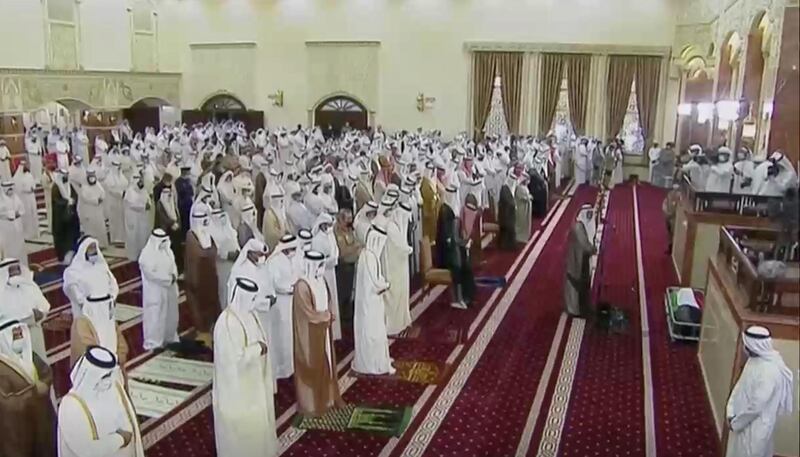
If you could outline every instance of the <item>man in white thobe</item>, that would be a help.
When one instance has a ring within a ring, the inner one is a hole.
[[[80,156],[76,156],[74,159],[73,164],[68,167],[69,182],[74,188],[78,192],[82,186],[86,183],[87,171],[84,160]]]
[[[334,220],[332,216],[325,212],[321,212],[317,218],[312,230],[313,237],[311,247],[312,250],[319,252],[325,256],[325,266],[324,279],[328,289],[333,309],[331,310],[336,316],[340,316],[339,307],[338,289],[336,279],[336,267],[338,263],[339,253],[338,245],[333,230]],[[333,322],[332,329],[334,340],[342,339],[341,323],[339,319]]]
[[[659,162],[660,154],[661,150],[658,143],[654,142],[650,149],[648,150],[649,168],[649,181],[652,185],[653,181],[653,172],[654,168]]]
[[[118,158],[113,158],[111,164],[111,168],[104,180],[103,187],[106,192],[106,209],[105,214],[109,222],[109,233],[111,243],[122,243],[125,239],[125,226],[123,200],[124,194],[128,186],[128,180],[122,172],[121,163]]]
[[[29,163],[30,161],[31,171],[38,182],[41,179],[43,167],[42,162],[43,147],[42,142],[37,133],[31,132],[27,133],[25,139],[25,148]]]
[[[25,214],[25,209],[21,201],[16,195],[14,191],[14,185],[12,181],[4,181],[0,186],[0,251],[7,257],[12,257],[20,260],[23,265],[28,266],[28,258],[24,240],[24,233],[23,218]]]
[[[411,214],[411,208],[400,202],[400,206],[391,210],[388,215],[387,230],[387,241],[382,256],[386,279],[392,286],[384,295],[386,306],[386,327],[388,335],[396,335],[411,325],[411,319],[409,305],[410,289],[408,260],[413,250],[408,244],[407,232]]]
[[[77,209],[80,221],[81,228],[84,233],[96,239],[101,247],[108,247],[108,233],[106,227],[103,203],[106,197],[106,192],[98,182],[96,174],[93,170],[87,172],[86,184],[80,187]]]
[[[150,235],[150,230],[153,225],[152,216],[152,210],[153,206],[151,198],[145,187],[145,183],[143,179],[140,175],[135,175],[124,194],[123,200],[125,227],[125,245],[127,258],[132,261],[138,260],[140,254],[147,242]]]
[[[178,287],[177,283],[178,273],[174,255],[171,249],[169,236],[161,229],[156,228],[152,233],[138,260],[142,276],[142,294],[144,350],[150,350],[164,348],[167,344],[179,341],[177,330],[179,321],[178,296]]]
[[[706,192],[725,193],[730,193],[731,183],[734,173],[733,165],[730,161],[731,155],[731,150],[726,147],[722,147],[718,150],[717,163],[713,164],[709,167],[705,190]]]
[[[0,259],[0,321],[7,320],[16,320],[26,324],[30,330],[32,350],[44,360],[48,360],[43,332],[40,324],[50,310],[50,304],[42,293],[38,285],[34,282],[32,273],[26,268],[22,267],[18,260],[13,258]]]
[[[210,227],[209,231],[214,242],[217,247],[217,256],[216,267],[218,282],[219,305],[224,309],[228,301],[228,282],[233,265],[240,253],[239,245],[237,241],[237,232],[231,225],[228,214],[220,208],[216,208],[212,210]]]
[[[221,457],[271,457],[277,455],[278,447],[275,418],[273,382],[266,335],[257,312],[269,309],[269,301],[254,281],[244,277],[235,279],[229,304],[221,313],[214,326],[214,373],[212,399],[217,454]]]
[[[575,154],[574,172],[575,180],[578,185],[586,183],[591,179],[591,173],[592,167],[591,154],[588,148],[588,139],[582,138]]]
[[[352,367],[357,373],[378,375],[387,374],[392,375],[397,371],[392,365],[393,361],[390,356],[386,329],[385,302],[383,296],[390,286],[383,273],[381,258],[388,232],[373,223],[367,235],[367,242],[359,257],[356,270],[356,282],[354,320],[354,333],[355,353]]]
[[[267,268],[270,272],[276,297],[276,301],[269,313],[269,326],[268,337],[272,353],[272,373],[275,380],[289,377],[294,373],[292,303],[295,283],[298,278],[293,263],[293,259],[297,250],[297,238],[293,235],[287,234],[282,237],[267,261]]]
[[[773,457],[773,434],[777,417],[791,414],[793,404],[793,373],[787,366],[781,356],[773,347],[769,329],[759,326],[749,326],[743,334],[743,343],[748,359],[740,376],[730,395],[726,410],[727,423],[730,430],[726,457]]]
[[[5,140],[0,139],[0,181],[5,181],[10,180],[12,176],[11,171],[11,155],[10,151],[7,146]]]
[[[133,405],[124,387],[117,359],[111,351],[99,346],[91,346],[75,364],[70,374],[72,386],[68,394],[63,397],[58,410],[58,457],[144,457],[144,452],[139,427]]]
[[[736,194],[753,194],[753,179],[755,168],[755,164],[752,159],[752,154],[749,148],[741,148],[737,154],[736,161],[733,166],[734,170],[734,176],[732,192]]]
[[[24,210],[22,217],[23,230],[25,239],[31,240],[39,237],[40,232],[39,227],[38,212],[35,193],[36,185],[36,180],[31,172],[27,161],[23,159],[18,166],[13,178],[14,182],[15,192],[22,203]]]
[[[105,259],[99,248],[97,241],[93,238],[86,236],[79,240],[76,253],[68,267],[64,270],[63,279],[63,291],[70,301],[73,320],[82,314],[82,309],[89,296],[104,296],[109,295],[115,301],[119,292],[119,287],[116,279],[111,272]]]
[[[753,185],[754,193],[758,195],[771,196],[783,196],[788,188],[797,185],[798,180],[798,176],[790,160],[781,151],[777,151],[772,154],[768,160],[758,165],[754,172]]]

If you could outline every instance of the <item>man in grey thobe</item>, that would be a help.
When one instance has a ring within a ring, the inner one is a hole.
[[[584,205],[579,212],[575,223],[570,231],[568,242],[567,260],[564,290],[564,300],[565,310],[569,315],[587,317],[591,311],[590,294],[591,286],[590,257],[597,252],[593,243],[594,233],[594,225],[592,221],[594,217],[594,208],[589,205]]]

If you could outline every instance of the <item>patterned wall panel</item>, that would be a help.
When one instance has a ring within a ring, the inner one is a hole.
[[[67,99],[80,101],[94,109],[113,110],[128,107],[142,98],[153,97],[163,99],[175,106],[180,106],[180,90],[181,78],[179,74],[167,73],[84,72],[24,70],[0,68],[0,112],[11,112],[32,111],[47,103]]]
[[[79,68],[78,59],[76,33],[76,28],[74,24],[58,23],[52,21],[49,25],[50,29],[48,47],[49,51],[48,60],[48,67],[57,69],[72,70]]]
[[[369,111],[377,111],[378,105],[379,58],[380,42],[306,42],[308,94],[308,109],[312,109],[327,96],[335,94],[344,94],[352,96],[364,104]]]

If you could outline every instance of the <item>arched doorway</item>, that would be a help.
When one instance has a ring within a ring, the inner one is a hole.
[[[339,136],[344,128],[348,126],[353,129],[364,130],[368,129],[368,113],[366,108],[360,103],[351,97],[343,96],[335,96],[325,100],[318,105],[314,112],[314,125],[321,127],[326,137]]]
[[[224,122],[228,120],[243,122],[248,131],[253,131],[258,129],[264,127],[264,115],[263,111],[249,110],[242,101],[233,95],[228,93],[218,93],[206,99],[201,105],[199,110],[184,110],[182,113],[182,121],[188,125],[200,123],[213,122]]]

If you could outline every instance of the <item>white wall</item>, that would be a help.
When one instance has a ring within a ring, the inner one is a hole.
[[[29,68],[43,68],[45,63],[44,38],[44,25],[42,13],[42,6],[39,1],[21,0],[0,0],[0,44],[0,67]]]
[[[463,47],[466,41],[614,44],[671,46],[673,40],[675,11],[670,0],[284,0],[162,0],[159,7],[161,30],[161,65],[180,60],[179,70],[186,70],[191,63],[189,43],[255,41],[257,59],[254,98],[243,100],[249,107],[265,110],[268,124],[287,125],[308,121],[309,91],[307,77],[306,41],[379,41],[379,94],[377,106],[367,106],[376,112],[377,122],[389,129],[416,127],[439,128],[450,133],[464,129],[466,120],[469,58]],[[182,100],[187,107],[196,108],[208,94],[197,92],[193,88],[210,86],[193,82],[184,76]],[[420,91],[437,99],[434,109],[424,113],[417,112],[415,98]],[[267,96],[279,89],[285,92],[285,105],[281,108],[271,106]],[[216,78],[219,89],[225,89],[226,78]]]
[[[125,0],[82,0],[79,6],[81,38],[80,43],[80,61],[85,70],[117,70],[128,71],[132,68],[131,63],[131,42],[130,19]]]
[[[242,81],[235,67],[210,73],[193,71],[191,43],[255,42],[252,82],[254,86],[242,96],[248,107],[264,110],[269,125],[284,125],[307,122],[313,90],[308,89],[306,41],[378,41],[377,102],[367,108],[376,111],[376,121],[389,129],[417,127],[438,128],[452,134],[463,129],[466,125],[469,58],[463,43],[477,41],[671,46],[673,40],[676,8],[672,0],[157,0],[159,41],[158,50],[159,71],[183,72],[182,94],[183,108],[197,108],[214,86],[221,91]],[[83,0],[80,5],[81,35],[80,62],[85,70],[131,70],[130,28],[125,0]],[[0,67],[44,67],[43,21],[40,0],[0,0],[0,41],[15,46],[0,46]],[[437,99],[434,109],[420,114],[416,109],[416,95],[422,92]],[[272,107],[267,95],[283,89],[286,101],[283,108]]]

